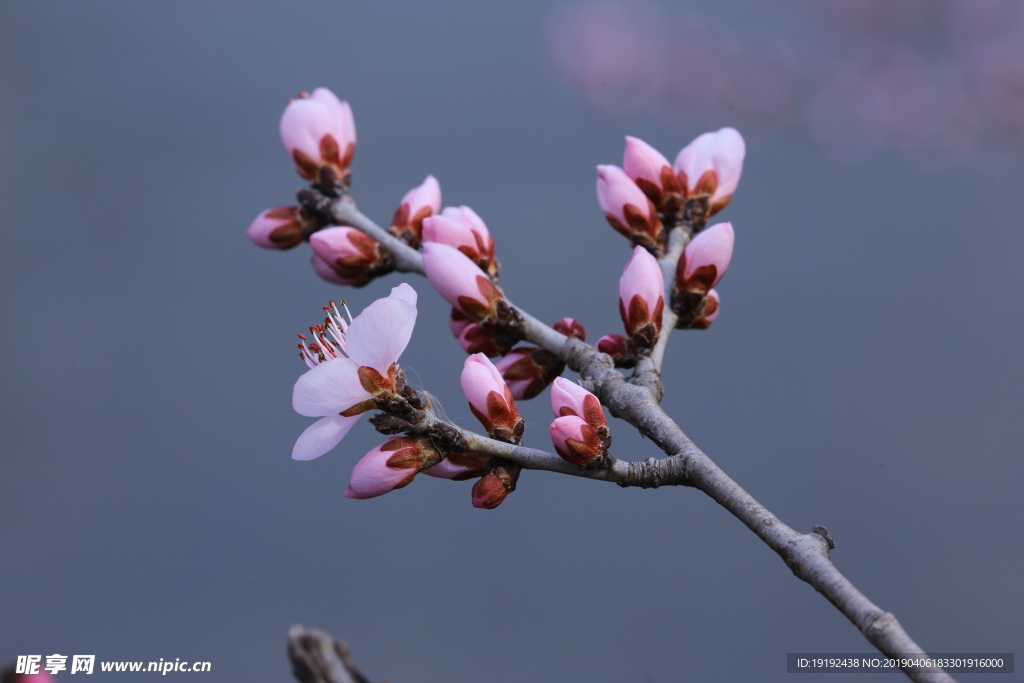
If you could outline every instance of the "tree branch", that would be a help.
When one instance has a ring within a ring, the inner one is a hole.
[[[559,357],[582,376],[582,385],[599,397],[613,415],[633,425],[643,435],[653,440],[670,457],[636,462],[614,460],[603,470],[585,470],[543,451],[499,442],[459,429],[471,448],[503,457],[530,469],[539,469],[612,482],[625,486],[656,487],[664,485],[682,485],[702,490],[741,521],[780,556],[797,577],[814,587],[854,624],[876,648],[888,656],[905,655],[928,656],[910,637],[893,615],[872,604],[831,562],[829,551],[834,545],[824,526],[803,535],[783,523],[727,475],[685,435],[683,431],[659,406],[663,391],[659,369],[675,318],[666,299],[662,334],[650,359],[640,361],[629,381],[615,369],[611,358],[580,340],[564,336],[521,309],[526,339]],[[391,251],[398,271],[424,274],[421,254],[393,236],[357,210],[354,200],[347,194],[331,204],[334,220],[359,229],[380,242]],[[670,236],[668,251],[660,262],[666,283],[666,296],[670,298],[678,259],[690,236],[685,230],[677,227]],[[940,669],[903,670],[917,683],[955,683],[953,679]]]
[[[288,652],[294,678],[301,683],[373,683],[354,666],[348,645],[342,640],[335,641],[329,634],[315,629],[308,629],[298,623],[289,628],[288,639]]]

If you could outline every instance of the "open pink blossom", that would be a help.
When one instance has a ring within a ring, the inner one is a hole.
[[[596,187],[598,203],[610,225],[617,231],[636,242],[660,246],[663,229],[656,208],[636,183],[619,167],[612,165],[598,165],[597,170],[598,177]]]
[[[623,159],[623,170],[654,204],[657,210],[666,211],[665,201],[670,197],[674,197],[674,205],[668,208],[678,210],[679,196],[682,191],[676,174],[670,162],[659,152],[647,143],[638,138],[626,136],[626,146]]]
[[[359,418],[359,414],[372,406],[372,397],[393,388],[398,359],[410,340],[415,323],[417,294],[413,288],[404,283],[392,289],[390,297],[377,300],[348,323],[334,305],[328,309],[329,323],[317,330],[318,338],[308,343],[304,337],[299,352],[310,368],[296,383],[293,390],[293,408],[300,414],[313,417],[323,417],[303,432],[294,446],[292,456],[296,460],[313,460],[337,445]]]
[[[656,259],[643,247],[637,246],[626,266],[619,282],[620,299],[619,304],[620,314],[625,325],[627,333],[639,350],[646,350],[652,348],[661,330],[664,301],[664,282],[660,267]]]
[[[426,240],[423,247],[423,266],[429,281],[445,300],[475,322],[483,320],[494,308],[501,295],[486,274],[463,253],[448,245]]]
[[[418,472],[438,464],[442,455],[433,448],[428,439],[421,437],[404,437],[392,438],[384,444],[371,450],[357,463],[352,472],[349,485],[344,495],[349,498],[366,499],[379,496],[409,484]]]
[[[300,216],[301,207],[295,206],[283,206],[265,210],[260,213],[250,225],[246,232],[251,241],[260,247],[275,249],[289,249],[303,242],[303,222]]]
[[[522,434],[523,424],[515,404],[511,391],[505,382],[500,371],[480,352],[466,359],[461,377],[461,385],[473,413],[492,436],[500,435],[506,440],[517,439]]]
[[[688,197],[704,194],[710,195],[710,205],[708,215],[714,214],[728,204],[739,183],[745,154],[745,143],[739,132],[728,126],[715,132],[703,133],[682,150],[676,158],[674,168],[678,175],[680,182]]]
[[[696,235],[686,247],[678,263],[676,279],[676,289],[694,292],[706,293],[716,285],[725,273],[730,261],[734,244],[734,231],[731,223],[726,222],[713,225]]]
[[[423,224],[424,219],[437,214],[441,205],[441,191],[439,183],[434,176],[428,175],[422,184],[407,192],[395,212],[391,224],[391,232],[405,241],[413,247],[418,247],[422,238]]]
[[[308,95],[304,93],[289,102],[282,116],[279,126],[282,143],[294,161],[298,173],[308,180],[319,180],[320,167],[328,168],[336,180],[345,181],[355,149],[356,137],[354,118],[347,102],[339,100],[330,90],[320,87]]]

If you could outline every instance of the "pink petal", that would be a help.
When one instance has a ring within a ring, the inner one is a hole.
[[[586,441],[583,433],[583,429],[588,423],[581,417],[573,415],[559,417],[552,422],[549,428],[550,435],[553,445],[562,450],[568,450],[565,442],[570,439],[581,441]]]
[[[293,408],[300,414],[307,416],[327,416],[342,412],[371,396],[362,386],[358,375],[357,364],[348,358],[331,359],[312,368],[299,377],[293,389]]]
[[[483,354],[479,353],[470,356],[466,359],[461,377],[461,384],[465,395],[470,404],[484,415],[488,415],[487,397],[491,391],[497,392],[500,396],[504,396],[505,384],[500,372]]]
[[[339,100],[333,92],[326,88],[320,87],[313,91],[309,99],[322,103],[329,113],[333,127],[338,133],[336,138],[343,154],[348,142],[356,143],[356,133],[354,119],[350,106],[347,101]]]
[[[400,203],[400,205],[405,204],[409,206],[409,215],[414,216],[422,207],[431,207],[433,215],[439,212],[441,203],[441,190],[438,182],[434,176],[428,175],[422,184],[407,192]]]
[[[626,136],[626,147],[623,160],[623,169],[627,176],[634,180],[643,179],[648,181],[662,189],[662,169],[666,167],[672,168],[670,162],[659,152],[647,143],[635,137]]]
[[[563,377],[559,377],[554,380],[551,391],[551,401],[554,414],[557,418],[562,415],[561,408],[567,407],[580,418],[584,416],[584,400],[593,394],[582,387]]]
[[[433,466],[424,470],[423,473],[436,478],[453,479],[464,474],[477,471],[475,468],[454,464],[450,460],[446,459]]]
[[[713,199],[732,195],[738,186],[745,156],[745,143],[740,133],[733,128],[727,127],[718,131],[718,145],[716,159],[716,171],[719,183],[718,188],[714,194]]]
[[[360,233],[357,229],[349,227],[329,227],[321,230],[311,235],[309,240],[314,252],[322,259],[329,264],[339,258],[354,256],[365,258],[364,253],[357,248],[348,237],[354,233]]]
[[[311,263],[316,274],[323,279],[332,283],[345,286],[354,284],[356,281],[338,275],[331,265],[315,253],[313,253],[311,259]]]
[[[464,246],[469,248],[476,252],[480,252],[475,234],[467,225],[442,215],[429,217],[423,220],[423,241],[444,244],[457,249]]]
[[[458,299],[462,296],[476,300],[485,306],[490,306],[490,302],[481,294],[476,277],[487,277],[485,273],[466,256],[451,246],[434,242],[425,242],[423,250],[423,266],[429,281],[447,302],[461,310]]]
[[[734,230],[730,222],[716,224],[700,232],[687,246],[684,251],[684,258],[683,281],[689,280],[698,268],[706,266],[715,266],[717,273],[716,278],[710,286],[716,285],[725,273],[730,261],[734,245]]]
[[[329,415],[315,422],[304,430],[294,445],[291,459],[303,461],[314,459],[319,457],[336,446],[359,420],[359,416],[345,417],[338,415]]]
[[[664,282],[660,267],[654,256],[641,246],[636,246],[634,251],[624,270],[619,282],[620,300],[627,311],[633,297],[639,295],[647,304],[649,311],[654,312],[658,299],[664,297]]]
[[[649,200],[636,184],[621,168],[611,165],[598,165],[597,170],[598,175],[597,184],[597,196],[599,205],[604,213],[613,217],[623,224],[628,224],[624,213],[626,205],[632,205],[638,209],[643,216],[649,217]]]
[[[388,493],[408,480],[417,473],[417,468],[396,469],[387,466],[387,460],[397,452],[393,450],[383,451],[379,445],[368,452],[354,467],[350,479],[349,486],[344,495],[349,498],[367,499],[383,495]]]
[[[389,297],[375,301],[354,318],[346,334],[348,357],[358,365],[371,367],[386,376],[391,364],[396,362],[410,341],[417,315],[416,304],[416,293],[410,285],[404,283],[393,289]]]
[[[674,169],[678,172],[685,172],[687,177],[687,190],[693,191],[701,176],[708,171],[715,171],[718,181],[718,185],[712,200],[732,195],[738,185],[745,153],[745,144],[741,135],[735,129],[726,127],[714,132],[705,133],[699,136],[682,150],[675,160]]]

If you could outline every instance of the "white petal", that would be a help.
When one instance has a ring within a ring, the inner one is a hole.
[[[369,394],[362,386],[359,380],[356,363],[346,358],[336,358],[321,364],[309,370],[298,379],[293,390],[293,408],[299,413],[306,416],[326,416],[341,412],[368,398]]]
[[[333,448],[339,443],[355,423],[359,421],[359,416],[345,417],[338,415],[332,415],[320,419],[308,427],[297,440],[293,448],[292,459],[305,461],[317,458]]]
[[[406,284],[394,288],[390,297],[377,300],[355,317],[346,334],[347,355],[358,365],[372,367],[385,376],[391,364],[397,361],[411,339],[417,313],[415,291]]]

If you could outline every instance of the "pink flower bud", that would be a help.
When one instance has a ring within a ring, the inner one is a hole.
[[[731,222],[715,224],[697,234],[686,247],[678,262],[675,289],[705,294],[717,284],[725,273],[731,258],[734,242],[734,232]]]
[[[500,371],[514,398],[526,400],[535,397],[555,379],[564,369],[564,363],[548,351],[534,347],[520,347],[513,350],[495,362],[495,367]]]
[[[434,242],[448,245],[457,249],[464,254],[492,277],[497,275],[498,265],[495,255],[494,241],[482,219],[467,206],[446,207],[440,216],[436,216],[426,219],[423,224],[423,241]]]
[[[626,266],[619,282],[620,299],[619,304],[620,313],[629,337],[640,352],[649,352],[654,345],[661,331],[661,321],[664,303],[664,286],[663,277],[657,260],[643,247],[637,246]]]
[[[502,297],[489,278],[468,258],[458,250],[445,244],[427,241],[423,246],[423,266],[429,280],[445,300],[473,321],[482,321],[493,311]]]
[[[726,206],[738,186],[745,154],[745,143],[739,132],[732,128],[726,128],[700,135],[680,152],[675,161],[674,168],[678,175],[680,183],[688,197],[708,194],[710,204],[708,215],[712,215]]]
[[[599,205],[612,227],[622,234],[638,244],[647,244],[660,249],[662,245],[663,228],[655,206],[631,178],[620,167],[609,165],[598,165],[597,196]]]
[[[598,398],[593,394],[582,387],[567,379],[560,377],[554,380],[551,392],[552,409],[556,417],[575,416],[582,418],[593,427],[608,424]]]
[[[435,466],[441,459],[441,454],[434,449],[427,438],[402,436],[394,438],[368,452],[354,467],[348,488],[344,495],[349,498],[364,499],[376,497],[408,485],[419,471]]]
[[[453,453],[437,464],[423,471],[423,473],[433,477],[456,480],[463,480],[481,476],[488,471],[487,465],[490,455],[474,452]]]
[[[278,249],[289,249],[301,243],[304,239],[303,229],[306,222],[301,215],[301,207],[295,206],[286,206],[265,210],[259,214],[246,231],[251,241],[260,247]]]
[[[332,227],[314,233],[310,238],[310,243],[314,253],[334,270],[339,277],[354,282],[368,282],[371,278],[370,271],[380,266],[386,253],[378,242],[356,229],[349,227]]]
[[[511,391],[504,381],[500,372],[483,354],[477,353],[466,359],[461,377],[461,385],[473,413],[484,426],[492,437],[507,442],[518,443],[525,427],[516,407]]]
[[[673,167],[662,154],[645,142],[637,138],[627,136],[623,162],[623,170],[636,184],[653,203],[658,210],[666,212],[665,199],[673,197],[672,206],[667,208],[669,212],[678,210],[682,191]]]
[[[596,466],[600,464],[608,454],[605,441],[591,425],[581,417],[574,415],[568,415],[555,419],[550,426],[550,436],[556,451],[562,458],[581,467]]]
[[[510,464],[496,467],[487,472],[474,486],[472,490],[472,503],[474,507],[484,509],[493,509],[500,505],[509,494],[515,490],[517,480],[521,469],[518,465]]]
[[[422,238],[423,220],[438,213],[441,205],[441,190],[438,182],[432,175],[428,175],[422,184],[406,193],[393,217],[390,232],[415,248],[419,246]]]
[[[371,280],[367,278],[351,279],[340,276],[334,269],[334,268],[315,253],[313,253],[311,259],[311,263],[316,274],[323,279],[332,283],[343,286],[349,286],[362,287]]]
[[[348,169],[355,151],[356,136],[354,120],[348,103],[340,100],[327,88],[318,88],[310,95],[301,94],[299,98],[290,101],[281,118],[279,128],[283,144],[291,156],[300,175],[309,180],[320,181],[320,168],[327,168],[334,180],[347,182]]]
[[[585,329],[581,323],[571,318],[566,317],[554,322],[553,329],[563,334],[568,337],[573,337],[585,342],[586,336]]]
[[[632,343],[623,336],[616,334],[609,334],[600,338],[595,345],[598,351],[609,354],[612,358],[616,367],[628,368],[635,366],[635,350],[632,346]]]

